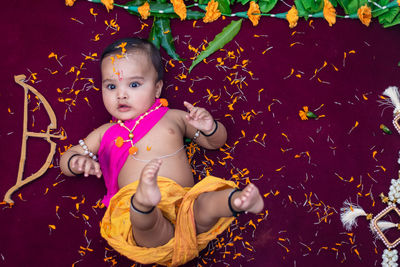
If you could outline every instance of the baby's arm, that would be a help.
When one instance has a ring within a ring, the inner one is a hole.
[[[215,120],[209,112],[205,109],[200,107],[196,107],[189,103],[185,101],[184,104],[188,111],[185,116],[186,128],[186,136],[193,138],[193,140],[201,146],[208,149],[217,149],[221,147],[225,144],[227,138],[227,134],[226,129],[222,123]]]
[[[90,175],[96,175],[99,179],[102,175],[99,163],[87,155],[84,154],[85,150],[79,145],[75,145],[69,149],[61,156],[60,165],[62,171],[65,175],[69,176],[73,176],[77,175],[82,174],[86,177]],[[109,126],[109,124],[105,124],[92,132],[84,139],[84,141],[89,151],[96,155],[99,149],[102,135]]]

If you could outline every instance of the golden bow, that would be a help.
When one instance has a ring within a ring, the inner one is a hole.
[[[56,138],[63,138],[63,135],[59,135],[51,134],[50,130],[56,129],[57,125],[56,117],[54,112],[50,105],[43,95],[39,93],[36,89],[29,85],[24,82],[27,76],[23,75],[14,75],[15,82],[23,87],[25,92],[24,107],[23,130],[22,141],[21,154],[20,158],[18,174],[16,184],[10,188],[7,192],[4,197],[4,201],[8,203],[14,203],[10,196],[21,187],[33,181],[41,176],[48,168],[55,153],[56,149],[56,143],[50,140],[51,137]],[[22,179],[25,164],[26,156],[26,147],[27,141],[29,137],[34,137],[43,138],[50,143],[50,151],[45,162],[39,170],[25,179]],[[50,119],[50,123],[47,127],[47,131],[43,133],[41,132],[34,132],[28,131],[27,121],[28,105],[28,91],[30,91],[40,99],[44,106]]]

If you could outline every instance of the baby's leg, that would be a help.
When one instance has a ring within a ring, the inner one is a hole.
[[[134,239],[137,244],[144,247],[155,247],[166,244],[173,236],[174,232],[172,224],[163,216],[161,212],[156,206],[161,201],[161,194],[157,184],[157,177],[158,171],[161,165],[161,160],[152,160],[143,168],[136,193],[132,199],[133,209],[131,205],[130,217]]]
[[[229,196],[233,189],[228,189],[226,190],[203,193],[196,200],[194,206],[194,211],[197,234],[202,233],[207,231],[213,227],[220,217],[228,217],[232,216],[232,212],[229,207],[228,200]],[[241,191],[236,191],[231,198],[231,205],[234,211],[247,211],[253,213],[258,213],[262,211],[264,206],[264,203],[257,187],[253,184],[250,184]]]

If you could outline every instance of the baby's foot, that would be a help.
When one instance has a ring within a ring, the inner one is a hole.
[[[249,184],[249,185],[245,187],[242,191],[239,191],[233,195],[232,205],[234,210],[239,211],[247,211],[253,213],[258,213],[262,211],[264,206],[264,203],[262,198],[257,187],[253,184]]]
[[[141,211],[145,212],[149,211],[160,202],[161,198],[161,194],[159,188],[157,184],[157,178],[159,169],[162,163],[162,161],[158,159],[153,159],[147,164],[145,166],[142,171],[137,190],[133,199],[133,203],[136,208]]]

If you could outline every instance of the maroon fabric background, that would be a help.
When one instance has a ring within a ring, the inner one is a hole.
[[[247,178],[254,182],[265,196],[265,207],[269,216],[255,215],[241,216],[231,229],[210,245],[210,251],[215,247],[214,253],[202,252],[199,257],[186,265],[281,266],[379,266],[384,245],[379,240],[375,242],[365,219],[360,219],[358,228],[348,234],[341,225],[338,213],[345,199],[356,201],[366,210],[376,214],[385,207],[377,196],[383,191],[387,195],[391,178],[396,178],[399,167],[397,162],[400,139],[392,124],[392,107],[386,110],[377,102],[381,93],[390,85],[400,85],[400,27],[384,29],[374,20],[368,28],[356,20],[339,19],[332,28],[321,18],[312,22],[301,19],[295,29],[289,29],[287,21],[264,17],[256,28],[243,20],[242,29],[232,42],[199,65],[189,75],[182,66],[190,67],[193,52],[187,46],[201,47],[204,39],[210,41],[232,20],[220,18],[217,22],[207,24],[173,20],[171,24],[178,52],[187,61],[168,64],[169,57],[163,52],[167,70],[163,94],[174,108],[183,109],[183,100],[197,102],[225,124],[229,133],[228,142],[232,158],[223,165],[219,163],[227,154],[220,151],[202,151],[195,155],[195,168],[200,175],[209,170],[213,175],[230,179],[236,174],[244,185]],[[18,1],[4,2],[2,17],[0,113],[3,124],[0,131],[1,197],[15,183],[18,169],[22,131],[23,89],[14,82],[14,75],[37,73],[34,86],[49,101],[57,116],[57,130],[64,129],[69,137],[65,140],[54,139],[58,144],[53,166],[40,178],[13,194],[15,205],[11,208],[4,204],[0,205],[0,266],[79,266],[110,266],[114,260],[120,266],[132,266],[132,262],[110,249],[99,233],[99,224],[105,209],[91,208],[105,193],[104,181],[94,178],[70,178],[60,175],[59,162],[60,153],[110,118],[102,105],[101,93],[87,86],[88,79],[75,81],[76,72],[68,73],[73,65],[78,69],[84,63],[78,78],[93,78],[96,87],[100,87],[100,74],[98,61],[85,60],[85,55],[98,54],[112,41],[127,36],[148,37],[152,20],[142,21],[119,8],[109,13],[100,5],[79,1],[70,9],[61,1]],[[48,143],[38,138],[29,138],[24,178],[40,168],[48,152]],[[43,106],[34,112],[37,102],[32,95],[29,116],[29,129],[33,131],[45,130],[49,122]],[[317,120],[301,121],[297,113],[304,105],[313,110],[322,106],[315,114],[326,116]],[[121,29],[114,34],[103,21],[114,19]],[[394,134],[386,135],[378,128],[381,122],[390,127]],[[68,107],[71,102],[59,102],[59,97],[76,99],[75,105]],[[216,68],[218,58],[222,58],[229,69]],[[265,146],[252,141],[258,135],[259,142],[265,132]],[[242,83],[233,84],[225,77],[244,79]],[[312,79],[315,70],[323,66],[325,60],[327,65]],[[62,66],[53,58],[48,57],[54,51]],[[91,7],[97,14],[96,19],[88,12]],[[233,51],[236,58],[228,58],[228,51]],[[250,60],[246,66],[234,66],[243,64],[243,60]],[[288,10],[282,3],[277,10]],[[215,96],[208,100],[208,90]],[[218,242],[225,245],[231,241],[231,245],[219,247]],[[178,76],[183,72],[187,77],[183,79]],[[360,124],[350,132],[356,121]],[[56,229],[50,230],[49,225],[55,225]],[[237,102],[229,108],[236,96]],[[327,220],[318,220],[328,214]],[[82,214],[89,216],[87,223]],[[391,217],[396,224],[400,219]]]

